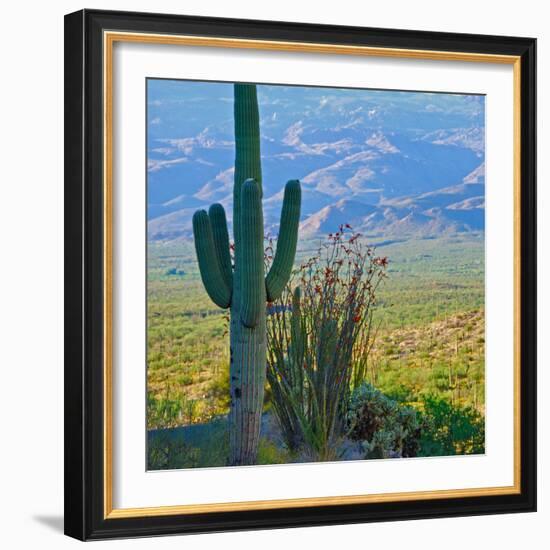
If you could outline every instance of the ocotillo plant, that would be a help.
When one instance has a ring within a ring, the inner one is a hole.
[[[386,258],[374,256],[374,252],[351,227],[342,225],[336,233],[330,234],[314,256],[303,263],[293,276],[293,282],[299,285],[291,292],[292,283],[288,285],[279,302],[268,310],[268,365],[267,376],[272,392],[272,405],[287,446],[293,452],[302,451],[309,460],[332,460],[338,457],[338,441],[344,434],[344,418],[351,390],[364,381],[368,360],[376,335],[373,318],[377,290],[385,276]]]
[[[256,85],[234,84],[235,145],[236,150],[233,204],[234,266],[231,261],[226,215],[223,206],[219,204],[212,205],[208,213],[203,210],[197,211],[193,218],[195,245],[202,281],[209,296],[219,307],[230,308],[230,412],[229,416],[230,448],[229,465],[255,464],[257,455],[266,373],[266,303],[279,298],[289,279],[295,257],[301,201],[301,190],[298,180],[290,180],[285,187],[277,249],[269,273],[265,276],[264,257],[264,228],[263,224],[259,118]]]

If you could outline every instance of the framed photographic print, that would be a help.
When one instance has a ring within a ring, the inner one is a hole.
[[[65,424],[65,533],[82,540],[107,538],[534,511],[536,506],[536,452],[535,39],[84,10],[65,17],[65,182],[66,272]]]

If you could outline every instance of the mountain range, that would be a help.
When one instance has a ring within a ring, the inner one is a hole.
[[[261,141],[266,232],[276,235],[284,184],[289,179],[300,179],[303,192],[300,234],[307,237],[333,232],[343,222],[368,235],[429,236],[483,230],[485,207],[484,120],[484,97],[467,95],[258,85],[261,121]],[[231,84],[149,80],[148,85],[148,239],[165,240],[192,237],[191,218],[195,210],[217,202],[224,204],[231,225],[234,148],[233,134],[232,89]]]

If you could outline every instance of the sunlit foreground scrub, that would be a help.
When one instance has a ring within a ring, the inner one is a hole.
[[[384,391],[372,382],[381,378],[372,356],[376,345],[385,345],[379,336],[377,295],[386,276],[388,260],[380,256],[350,229],[343,227],[323,242],[314,256],[302,262],[279,300],[267,305],[268,391],[259,423],[260,431],[255,464],[275,464],[343,460],[386,459],[484,453],[484,418],[474,407],[461,405],[451,393],[450,399],[432,393],[434,389],[424,384],[417,395],[404,395],[399,385],[383,383]],[[160,469],[225,466],[230,452],[230,419],[220,413],[209,421],[182,426],[181,410],[159,409],[154,416],[151,402],[150,417],[162,416],[164,424],[181,427],[149,430],[148,468]],[[441,340],[442,352],[449,367],[452,361],[470,361],[460,350],[457,331],[469,331],[469,324],[459,325],[459,320],[464,316],[464,323],[472,322],[474,317],[461,315],[440,323],[444,329],[456,325],[455,334]],[[418,372],[418,366],[402,364],[396,372],[411,375]],[[456,380],[457,369],[445,372],[445,380]],[[466,350],[473,349],[474,338],[462,345]],[[418,341],[416,345],[421,347],[434,343]],[[449,351],[458,354],[451,360]],[[432,373],[439,376],[438,366]],[[272,254],[268,244],[267,258]]]
[[[485,434],[483,417],[471,407],[454,406],[447,400],[437,397],[424,397],[421,409],[405,405],[386,395],[366,382],[352,392],[345,421],[346,431],[344,436],[334,441],[330,456],[324,460],[357,460],[444,456],[483,453]],[[206,467],[221,467],[226,465],[229,448],[228,416],[221,416],[209,422],[173,428],[148,430],[148,470]],[[317,457],[312,457],[310,452],[298,449],[291,451],[287,446],[279,424],[272,413],[266,411],[261,418],[261,435],[258,448],[257,464],[262,465],[322,461]]]
[[[377,330],[368,364],[368,382],[400,402],[421,408],[423,396],[432,395],[446,399],[455,406],[470,406],[484,416],[485,350],[483,239],[469,236],[454,236],[435,240],[410,240],[405,243],[376,245],[377,254],[392,258],[387,269],[389,280],[379,288],[374,319]],[[229,411],[229,311],[218,308],[207,295],[200,279],[193,240],[149,245],[148,320],[148,403],[147,425],[150,430],[207,422]],[[295,266],[309,258],[320,241],[300,239]],[[264,411],[271,406],[269,387],[264,402]],[[167,274],[175,266],[183,275]],[[365,244],[374,242],[370,237],[362,237]]]
[[[300,214],[301,194],[299,181],[289,181],[285,188],[277,250],[269,272],[265,276],[264,257],[264,229],[262,205],[262,185],[258,101],[255,85],[234,84],[235,146],[236,150],[233,203],[234,267],[232,263],[225,211],[221,204],[213,204],[208,211],[200,210],[193,216],[193,229],[196,251],[201,277],[205,288],[212,301],[221,308],[230,308],[230,370],[229,465],[241,465],[256,464],[257,458],[266,374],[266,304],[279,298],[289,279],[295,257]]]

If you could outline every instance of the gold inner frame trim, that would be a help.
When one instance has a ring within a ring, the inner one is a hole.
[[[521,65],[519,56],[458,52],[390,48],[260,40],[105,31],[103,37],[103,58],[104,84],[103,88],[104,132],[104,176],[103,180],[104,204],[104,431],[104,519],[163,516],[204,513],[358,504],[519,494],[521,490],[520,434],[520,383],[521,367],[520,300],[521,154]],[[113,466],[112,425],[113,397],[112,384],[113,364],[112,360],[113,316],[112,300],[113,284],[113,152],[112,148],[113,126],[113,47],[116,42],[211,47],[344,55],[505,64],[513,65],[514,125],[514,416],[513,422],[514,442],[514,484],[510,486],[423,491],[250,501],[117,509],[113,509]]]

